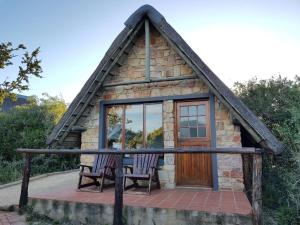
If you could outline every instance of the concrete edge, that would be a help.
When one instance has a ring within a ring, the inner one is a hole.
[[[30,178],[30,181],[32,181],[36,180],[50,176],[62,174],[69,173],[77,171],[80,171],[77,169],[72,169],[74,170],[61,171],[49,173],[38,175]],[[16,181],[9,183],[1,185],[0,186],[0,190],[6,188],[17,185],[22,183],[22,180],[17,180],[19,181]],[[1,211],[1,207],[0,209]]]
[[[181,224],[187,224],[191,225],[198,224],[220,224],[216,222],[220,220],[221,218],[224,223],[221,224],[249,225],[253,225],[252,219],[253,219],[251,214],[248,215],[224,212],[211,212],[191,210],[168,208],[147,207],[139,206],[124,205],[123,212],[124,218],[131,218],[128,222],[128,224],[141,224],[134,222],[135,218],[132,218],[132,215],[138,215],[138,220],[144,220],[149,222],[144,225],[161,224],[165,220],[164,217],[168,217],[169,219],[174,218]],[[29,198],[29,204],[36,213],[49,216],[51,218],[60,219],[66,218],[71,221],[86,221],[79,224],[111,224],[113,215],[113,205],[100,203],[89,203],[50,199],[36,198]],[[188,223],[181,223],[183,221],[187,221],[188,218]],[[105,223],[99,223],[99,219],[103,222]],[[85,220],[89,217],[89,221]],[[173,225],[174,223],[167,223]],[[155,224],[153,222],[155,218]]]
[[[170,208],[150,207],[140,206],[123,204],[123,208],[139,208],[157,210],[173,210],[177,211],[194,212],[207,213],[212,214],[216,213],[221,214],[225,216],[244,216],[246,217],[251,216],[252,218],[253,214],[232,213],[226,212],[211,212],[203,210],[203,211],[194,210],[182,209]],[[47,198],[35,197],[28,197],[28,201],[29,205],[32,204],[33,201],[41,201],[58,202],[62,204],[67,203],[79,204],[83,204],[95,206],[100,205],[112,207],[114,206],[114,204],[106,203],[85,202],[82,202],[70,200],[63,200]]]

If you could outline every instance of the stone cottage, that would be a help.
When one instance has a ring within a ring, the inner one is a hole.
[[[48,144],[53,147],[91,149],[119,148],[125,149],[197,147],[260,147],[271,153],[280,154],[282,150],[282,146],[268,129],[232,92],[207,66],[172,27],[158,11],[149,5],[145,5],[140,8],[129,17],[125,23],[125,27],[113,42],[93,74],[89,78],[49,137]],[[210,188],[214,190],[224,189],[243,190],[247,184],[244,179],[247,172],[247,158],[241,155],[225,154],[186,154],[175,156],[175,154],[165,154],[160,163],[159,177],[163,188],[174,188],[180,186],[192,186]],[[81,156],[82,163],[92,164],[93,156]],[[130,163],[130,157],[126,163]]]

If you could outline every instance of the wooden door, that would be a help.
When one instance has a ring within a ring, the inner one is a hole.
[[[176,125],[175,134],[177,145],[177,147],[195,147],[197,146],[210,147],[210,118],[208,101],[187,101],[185,102],[178,102],[176,108]],[[210,154],[203,153],[181,154],[176,155],[176,185],[193,185],[211,187],[212,185],[212,171],[211,158]]]

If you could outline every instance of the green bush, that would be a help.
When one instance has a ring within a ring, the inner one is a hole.
[[[46,98],[42,99],[32,98],[27,105],[22,106],[18,106],[5,113],[0,113],[0,159],[1,163],[0,172],[0,184],[6,183],[21,178],[22,174],[22,155],[16,152],[16,148],[43,148],[47,147],[46,142],[47,137],[66,109],[66,104],[62,99],[44,94]],[[79,157],[75,156],[37,155],[32,160],[32,173],[33,175],[76,168],[79,166]]]
[[[235,83],[235,92],[249,107],[272,131],[285,146],[284,150],[281,156],[274,159],[268,156],[264,156],[263,167],[263,202],[265,221],[272,221],[282,225],[299,225],[300,217],[300,124],[300,77],[295,77],[294,81],[279,77],[266,80],[261,80],[253,79],[245,83]],[[265,224],[273,224],[267,222]]]

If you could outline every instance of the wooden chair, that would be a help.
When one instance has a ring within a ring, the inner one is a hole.
[[[78,189],[94,185],[99,186],[99,191],[101,192],[103,191],[103,187],[105,183],[105,179],[114,180],[115,178],[115,172],[116,156],[111,154],[102,154],[95,156],[93,164],[93,166],[84,165],[80,165],[81,169],[79,175]],[[83,184],[82,183],[82,178],[85,177],[92,179],[93,181],[89,183]],[[90,172],[85,172],[83,168],[88,168]],[[100,179],[100,183],[98,180],[96,179]]]
[[[123,182],[124,190],[128,189],[134,186],[137,187],[139,186],[137,182],[139,180],[148,180],[148,193],[150,196],[151,192],[151,187],[152,181],[156,182],[157,189],[158,188],[160,188],[160,184],[158,174],[157,168],[159,155],[157,154],[135,154],[134,157],[133,165],[132,167],[126,166],[124,168],[124,177]],[[133,185],[130,185],[126,187],[126,181],[127,177],[133,181]]]

